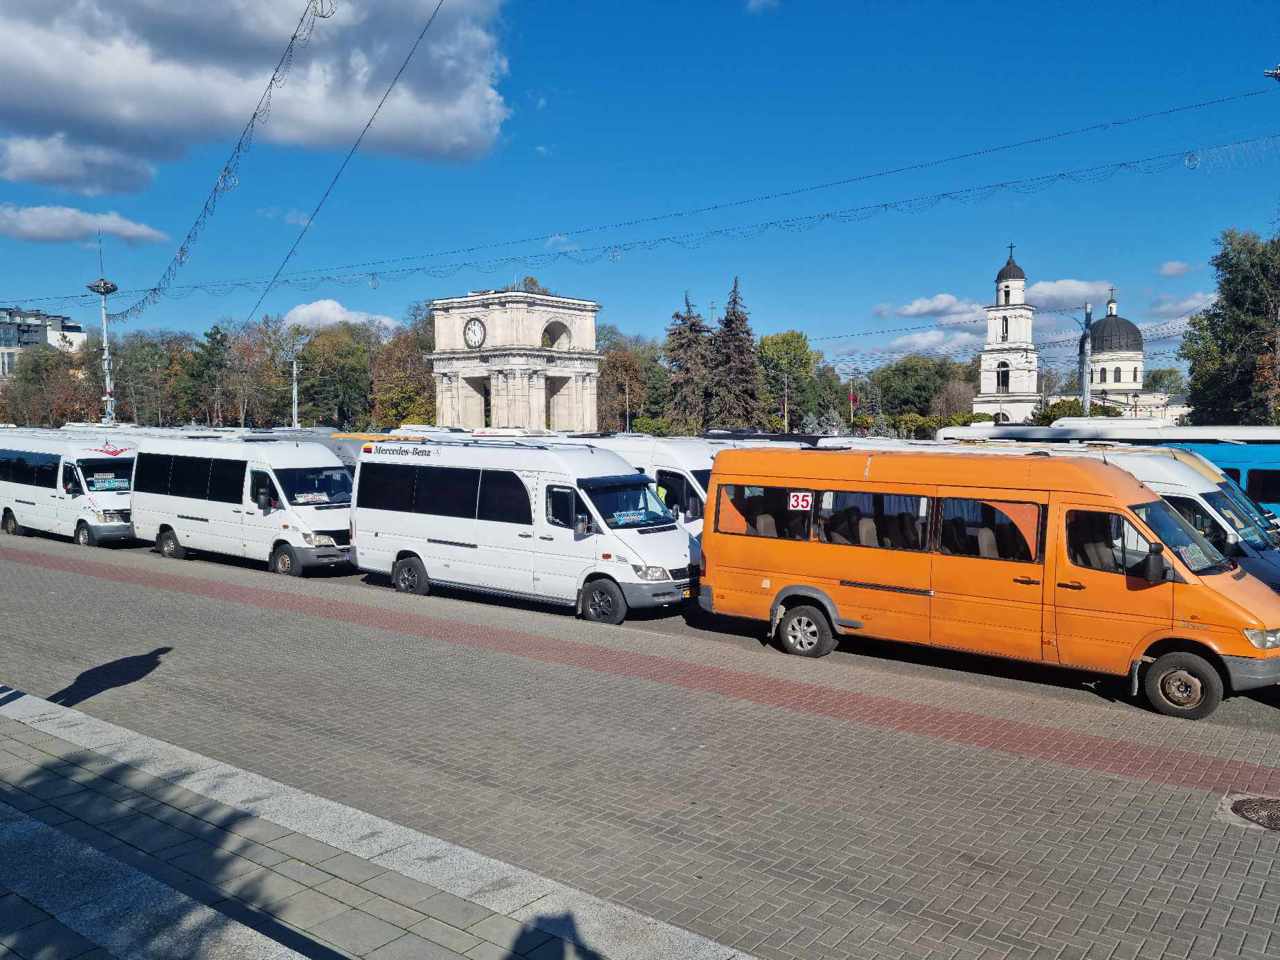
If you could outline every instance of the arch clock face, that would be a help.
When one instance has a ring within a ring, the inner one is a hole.
[[[472,318],[466,322],[463,332],[465,345],[470,348],[475,349],[481,347],[485,341],[486,331],[485,325],[480,319]]]

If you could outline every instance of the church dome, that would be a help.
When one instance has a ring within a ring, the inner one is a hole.
[[[996,283],[1000,283],[1011,280],[1021,280],[1025,281],[1026,277],[1025,273],[1021,267],[1015,262],[1011,252],[1008,260],[998,273],[996,279]]]
[[[1116,314],[1109,314],[1091,327],[1091,351],[1093,355],[1121,352],[1141,353],[1143,349],[1143,337],[1137,326],[1130,321]]]

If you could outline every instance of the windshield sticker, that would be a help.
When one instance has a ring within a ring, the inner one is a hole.
[[[614,524],[620,526],[641,523],[646,519],[646,512],[642,510],[630,510],[628,511],[617,511],[612,514]]]
[[[94,477],[89,484],[92,489],[101,491],[118,490],[129,490],[129,480],[126,478],[117,478],[110,476],[99,476]]]
[[[1177,553],[1186,564],[1194,570],[1211,565],[1208,559],[1201,548],[1195,544],[1188,544],[1177,548]]]
[[[295,504],[301,505],[321,503],[325,503],[329,502],[329,496],[323,492],[301,492],[294,495],[293,500]]]

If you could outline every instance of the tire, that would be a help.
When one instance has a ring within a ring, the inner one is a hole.
[[[25,535],[25,529],[17,522],[16,517],[11,511],[6,510],[0,525],[3,529],[4,533],[11,536],[21,536]]]
[[[1189,719],[1202,719],[1214,712],[1223,699],[1224,685],[1221,676],[1212,664],[1201,656],[1187,652],[1172,652],[1161,656],[1146,667],[1143,681],[1144,693],[1154,709],[1165,715]]]
[[[160,532],[155,545],[161,556],[167,559],[181,560],[186,558],[188,552],[180,543],[176,535],[172,530],[167,529]]]
[[[281,544],[272,551],[269,564],[271,572],[284,576],[298,577],[302,575],[303,568],[297,557],[296,553],[290,545]]]
[[[587,583],[583,590],[582,609],[582,616],[586,621],[616,625],[620,624],[625,620],[628,610],[625,598],[619,586],[613,580],[601,578]]]
[[[77,525],[74,535],[74,540],[77,545],[85,547],[93,547],[97,545],[96,538],[91,528],[86,523],[82,522]]]
[[[418,557],[410,556],[397,561],[393,567],[391,576],[392,584],[397,592],[418,595],[425,595],[429,593],[430,583],[425,566]]]
[[[784,649],[791,654],[815,658],[829,655],[836,648],[836,641],[826,615],[821,609],[808,605],[799,605],[786,610],[778,625],[778,636]]]

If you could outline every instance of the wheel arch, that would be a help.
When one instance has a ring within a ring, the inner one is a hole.
[[[839,634],[841,621],[838,617],[835,604],[825,592],[818,587],[793,585],[780,590],[772,602],[770,609],[769,628],[770,637],[776,632],[778,624],[788,609],[803,604],[816,604],[825,614],[832,632]]]
[[[1159,657],[1167,653],[1180,652],[1192,653],[1201,657],[1211,664],[1220,676],[1226,690],[1231,691],[1230,675],[1220,653],[1202,641],[1183,637],[1165,637],[1150,643],[1135,660],[1135,664],[1152,662]]]
[[[621,590],[621,585],[615,577],[606,572],[598,570],[593,570],[585,574],[578,589],[575,607],[577,615],[582,615],[584,611],[584,603],[588,587],[591,583],[601,580],[609,580]]]

